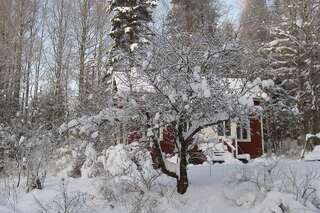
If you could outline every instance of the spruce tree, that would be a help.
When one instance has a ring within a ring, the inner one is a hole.
[[[111,3],[110,9],[114,14],[112,21],[112,30],[110,34],[111,38],[114,40],[114,44],[111,50],[110,55],[109,68],[107,76],[112,78],[114,72],[122,73],[123,79],[131,91],[133,90],[134,82],[135,81],[134,77],[142,66],[142,62],[146,56],[146,51],[144,51],[149,42],[151,33],[149,28],[152,21],[152,10],[158,3],[154,0],[113,0]]]

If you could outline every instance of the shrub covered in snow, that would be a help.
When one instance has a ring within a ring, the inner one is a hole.
[[[133,143],[128,145],[119,144],[115,146],[111,146],[103,152],[102,156],[99,157],[99,161],[103,163],[104,169],[107,175],[108,176],[122,179],[126,179],[132,181],[138,181],[140,178],[148,188],[149,186],[148,179],[152,179],[156,176],[159,176],[159,173],[153,169],[151,157],[149,151],[142,145],[137,143]]]
[[[161,174],[152,167],[152,160],[149,151],[141,144],[133,143],[129,145],[119,144],[115,146],[112,146],[102,152],[104,153],[99,157],[99,161],[103,163],[105,174],[104,180],[102,183],[101,191],[103,195],[109,202],[113,203],[113,202],[124,205],[128,212],[153,212],[158,204],[158,202],[151,190],[158,186],[157,180],[160,175]]]
[[[246,205],[255,206],[254,211],[256,213],[272,213],[276,212],[283,213],[296,213],[305,212],[305,210],[319,211],[320,204],[319,200],[320,182],[320,176],[319,172],[313,169],[307,169],[295,168],[280,166],[277,161],[260,162],[253,165],[244,167],[235,174],[236,179],[233,179],[235,186],[231,192],[228,192],[227,197],[232,200],[234,200],[237,205],[242,206]]]
[[[304,158],[304,160],[309,161],[320,161],[320,145],[316,146],[315,146],[312,152],[306,154]]]
[[[85,152],[85,157],[86,155],[85,161],[81,168],[81,176],[84,177],[89,177],[89,178],[97,176],[101,173],[98,160],[97,151],[94,149],[93,144],[92,145],[91,143],[87,145]]]

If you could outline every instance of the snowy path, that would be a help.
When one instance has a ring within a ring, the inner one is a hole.
[[[212,213],[216,212],[231,213],[246,213],[251,210],[247,208],[240,208],[232,203],[232,201],[227,199],[225,193],[225,184],[226,180],[230,179],[241,166],[241,165],[236,164],[228,165],[217,165],[211,166],[211,172],[209,165],[199,166],[193,166],[189,168],[189,175],[190,185],[188,193],[181,198],[180,199],[189,204],[184,206],[173,212],[194,213]]]

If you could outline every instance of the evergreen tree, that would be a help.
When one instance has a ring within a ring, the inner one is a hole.
[[[142,65],[143,58],[146,57],[146,51],[142,51],[149,42],[149,38],[151,34],[149,29],[149,25],[152,20],[152,10],[156,5],[156,1],[150,0],[114,0],[111,2],[110,11],[114,11],[114,16],[112,19],[112,30],[110,35],[114,42],[110,55],[110,63],[109,61],[110,68],[107,76],[112,77],[114,72],[122,73],[123,80],[124,80],[131,91],[133,90],[134,82],[135,81],[134,76]]]

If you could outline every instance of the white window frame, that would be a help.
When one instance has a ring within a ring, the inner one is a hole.
[[[243,136],[244,125],[243,127],[244,122],[237,123],[236,128],[236,137],[238,142],[251,142],[251,132],[250,123],[250,119],[246,119],[245,123],[246,123],[247,139],[244,139]],[[241,134],[239,138],[238,136],[238,132],[239,124],[241,125],[240,128],[240,134]]]
[[[223,130],[222,128],[223,134],[224,135],[219,134],[219,131],[221,131],[219,128],[219,124],[216,125],[216,132],[218,137],[226,137],[224,138],[229,137],[231,137],[232,133],[232,127],[231,120],[226,120],[228,121],[221,121],[221,122],[223,125]],[[227,129],[226,126],[226,122],[229,122],[229,135],[226,134],[227,131],[225,130]]]

